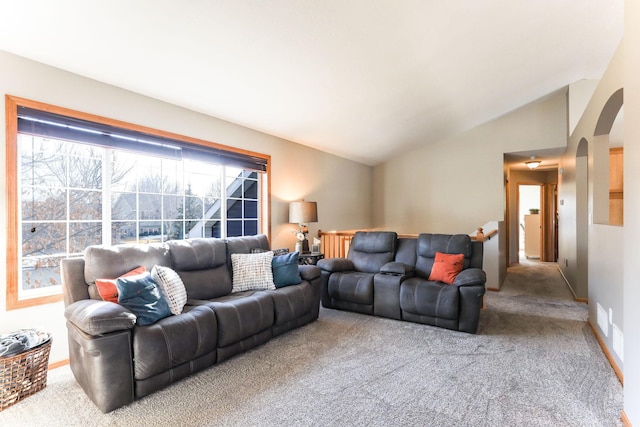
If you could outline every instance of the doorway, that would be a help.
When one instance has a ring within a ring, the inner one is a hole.
[[[518,242],[519,261],[527,259],[541,259],[542,243],[542,223],[541,219],[542,197],[542,185],[538,184],[518,184],[518,203],[517,207],[518,211],[518,231],[519,235]]]

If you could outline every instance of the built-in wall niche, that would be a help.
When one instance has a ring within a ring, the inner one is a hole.
[[[624,186],[624,181],[623,158],[624,154],[623,147],[610,148],[609,157],[609,224],[623,226]]]
[[[590,179],[593,191],[593,223],[607,225],[622,226],[624,222],[623,214],[624,198],[624,190],[623,186],[624,178],[624,148],[623,127],[624,123],[623,90],[619,89],[609,98],[602,111],[595,130],[592,148],[589,153],[593,155],[591,162]]]

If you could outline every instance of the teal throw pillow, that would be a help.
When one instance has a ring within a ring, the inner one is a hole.
[[[292,252],[284,255],[274,256],[272,262],[272,267],[274,283],[276,288],[299,284],[302,280],[299,273],[298,264],[299,252]]]
[[[136,324],[142,326],[152,324],[163,318],[168,317],[171,313],[168,304],[162,295],[157,283],[154,281],[149,272],[141,273],[143,274],[117,278],[116,285],[118,292],[118,303],[131,311],[137,317]]]

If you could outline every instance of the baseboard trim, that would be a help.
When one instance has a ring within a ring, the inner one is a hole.
[[[488,288],[485,290],[495,292],[499,292],[500,290],[499,288],[495,288],[489,287],[491,288]]]
[[[613,357],[607,348],[604,342],[601,338],[597,330],[591,321],[592,320],[588,320],[588,323],[592,330],[601,348],[604,353],[617,376],[622,386],[624,386],[624,378],[622,372],[616,363]]]
[[[563,272],[561,268],[558,265],[558,270],[560,273],[567,286],[576,302],[587,303],[588,305],[588,299],[584,298],[578,298],[570,284]]]
[[[624,426],[627,427],[632,427],[632,425],[624,410],[623,410],[621,414],[621,420]]]
[[[69,364],[69,359],[65,359],[63,360],[58,361],[50,363],[49,362],[48,369],[54,369],[59,367],[64,366]]]

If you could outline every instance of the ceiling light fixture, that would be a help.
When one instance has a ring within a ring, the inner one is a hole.
[[[537,168],[541,163],[541,161],[537,160],[535,160],[535,156],[531,156],[531,160],[524,163],[526,164],[528,168],[532,170]]]

